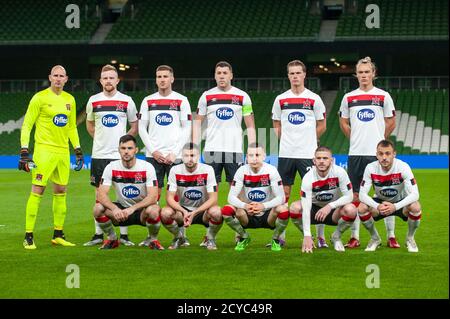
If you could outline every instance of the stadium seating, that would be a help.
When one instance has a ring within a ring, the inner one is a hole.
[[[67,29],[65,22],[66,18],[69,14],[65,12],[68,3],[64,1],[45,0],[35,1],[28,0],[24,1],[4,0],[1,5],[0,18],[2,25],[0,29],[0,44],[45,43],[88,43],[88,42],[100,23],[100,19],[95,17],[95,6],[96,0],[81,0],[74,2],[80,7],[80,28]]]
[[[308,1],[304,0],[286,0],[282,1],[262,0],[238,0],[218,1],[200,0],[192,1],[176,0],[156,2],[139,0],[141,1],[134,1],[135,11],[134,17],[129,13],[122,15],[114,25],[106,40],[106,43],[151,42],[205,42],[228,41],[255,41],[281,39],[287,40],[314,39],[320,30],[321,16],[309,14]]]
[[[363,0],[361,1],[354,1],[358,7],[355,13],[348,12],[342,15],[339,21],[336,33],[336,40],[341,40],[367,37],[376,38],[421,38],[426,39],[448,37],[448,0],[435,0],[431,1],[413,0],[404,1],[392,0]],[[380,28],[376,28],[368,29],[365,24],[365,18],[370,14],[365,12],[365,9],[368,4],[377,4],[380,9]]]
[[[396,127],[390,138],[396,142],[398,154],[448,154],[448,90],[432,90],[394,90],[390,91],[396,107]],[[337,96],[327,121],[327,130],[321,140],[321,144],[331,147],[335,153],[345,154],[348,153],[349,143],[340,130],[337,114],[344,91],[340,91]]]

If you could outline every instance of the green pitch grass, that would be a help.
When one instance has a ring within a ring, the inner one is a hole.
[[[89,185],[88,171],[72,172],[68,192],[68,211],[65,228],[66,238],[78,245],[74,247],[52,247],[50,241],[52,234],[51,189],[47,190],[38,215],[34,238],[39,249],[27,252],[22,246],[25,218],[25,207],[30,189],[30,176],[22,171],[0,170],[0,181],[1,207],[0,217],[0,298],[371,298],[448,298],[449,268],[449,233],[448,170],[416,170],[415,174],[420,189],[423,217],[416,239],[420,250],[418,254],[408,253],[404,244],[407,227],[400,219],[396,219],[396,234],[403,248],[397,250],[386,248],[384,222],[378,222],[377,227],[383,239],[383,247],[373,253],[363,252],[368,240],[368,233],[361,225],[361,237],[362,247],[342,253],[335,252],[332,248],[317,250],[312,254],[302,254],[300,250],[300,232],[290,223],[287,230],[287,247],[280,252],[273,252],[264,246],[271,238],[271,230],[250,230],[252,241],[246,251],[234,252],[234,234],[225,224],[218,235],[218,251],[208,251],[198,246],[206,229],[199,225],[194,225],[186,231],[192,246],[174,251],[153,251],[146,248],[120,246],[117,250],[101,251],[97,247],[82,247],[83,243],[90,239],[94,229],[91,208],[94,199],[93,188]],[[78,265],[80,272],[80,288],[66,288],[66,267],[71,264]],[[366,288],[366,267],[372,264],[378,265],[380,273],[380,288]],[[146,228],[132,225],[129,229],[130,238],[137,243],[146,237]],[[160,240],[164,246],[168,246],[171,239],[167,230],[161,227]],[[228,187],[223,183],[220,188],[220,205],[225,204]],[[292,200],[298,200],[298,180],[292,194]],[[326,226],[326,234],[328,239],[334,227]],[[343,240],[349,239],[349,232],[345,232]]]

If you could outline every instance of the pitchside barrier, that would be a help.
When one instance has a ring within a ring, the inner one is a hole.
[[[449,169],[449,155],[397,155],[397,158],[406,162],[410,165],[412,169]],[[17,154],[12,156],[0,156],[0,169],[12,169],[17,168],[19,157]],[[348,155],[337,154],[333,156],[336,164],[347,169],[347,163]],[[265,161],[277,167],[278,161],[278,156],[274,155],[270,155],[266,157]],[[84,169],[90,169],[91,156],[84,156],[85,164]],[[75,156],[71,155],[71,163],[72,169],[75,165]],[[144,155],[138,155],[138,158],[145,159]],[[201,160],[203,163],[203,156]]]

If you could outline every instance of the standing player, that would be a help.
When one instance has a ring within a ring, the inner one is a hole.
[[[313,165],[314,152],[317,147],[318,141],[320,137],[326,130],[326,110],[323,102],[320,96],[307,89],[304,84],[306,75],[306,67],[303,62],[297,60],[287,63],[287,72],[291,87],[289,90],[277,96],[274,102],[272,110],[273,127],[277,136],[280,140],[280,147],[278,165],[278,170],[282,179],[287,203],[290,196],[291,188],[294,182],[296,173],[299,172],[301,179]],[[324,234],[324,225],[317,224],[316,229],[318,234],[317,239],[319,248],[328,247]]]
[[[94,208],[94,216],[103,231],[109,237],[104,242],[100,249],[112,249],[119,246],[119,241],[116,236],[113,225],[121,225],[125,226],[134,225],[138,225],[147,226],[149,233],[150,240],[149,245],[150,249],[164,250],[157,238],[160,226],[160,217],[159,219],[160,208],[157,204],[158,191],[156,174],[153,166],[145,161],[135,158],[138,151],[136,144],[136,139],[130,135],[123,135],[119,141],[119,150],[121,159],[112,162],[105,167],[102,177],[102,182],[98,190],[98,201]],[[108,196],[111,185],[115,190],[117,201],[113,203]]]
[[[365,167],[370,163],[376,160],[376,146],[379,141],[389,137],[395,127],[395,109],[393,101],[389,93],[373,86],[373,81],[376,75],[376,67],[369,56],[359,60],[356,66],[356,74],[359,84],[359,88],[344,95],[340,108],[340,127],[346,137],[350,139],[350,147],[348,161],[348,171],[350,179],[354,188],[354,204],[358,205],[359,201],[358,194]],[[393,217],[389,217],[385,219],[388,237],[388,246],[392,248],[400,248],[394,233],[395,225],[395,221]],[[360,222],[357,217],[352,227],[352,234],[350,239],[346,246],[349,248],[359,247],[359,228]]]
[[[188,99],[184,96],[172,90],[172,85],[174,81],[174,76],[173,69],[167,65],[159,65],[156,70],[156,84],[158,88],[158,92],[148,96],[143,99],[140,109],[139,134],[146,148],[146,158],[155,168],[158,179],[159,190],[158,195],[158,199],[160,197],[162,188],[164,185],[164,177],[168,175],[171,168],[175,165],[181,163],[181,150],[184,144],[191,140],[191,111]],[[184,239],[183,245],[189,245],[189,242],[184,235],[185,228],[181,227],[180,231]],[[140,245],[144,245],[143,241]]]
[[[53,181],[53,201],[54,231],[52,243],[56,245],[71,246],[76,246],[65,240],[63,229],[66,213],[66,191],[69,178],[70,166],[70,155],[68,143],[70,141],[75,150],[76,158],[76,165],[75,170],[80,170],[84,163],[76,123],[76,105],[74,97],[63,90],[64,86],[68,79],[65,68],[60,65],[56,65],[51,70],[49,77],[50,87],[35,94],[29,104],[21,130],[21,148],[18,169],[28,172],[32,169],[32,187],[26,208],[26,221],[25,238],[23,244],[25,249],[36,249],[33,234],[34,227],[42,196],[49,180]],[[29,153],[29,142],[31,130],[36,124],[35,137],[35,147],[32,160]]]
[[[291,220],[298,229],[304,234],[304,238],[302,248],[302,252],[312,252],[314,245],[311,235],[310,224],[324,223],[327,225],[337,225],[337,229],[333,233],[331,237],[335,250],[341,252],[346,251],[341,240],[342,233],[349,228],[354,221],[357,215],[357,208],[351,203],[353,198],[352,185],[346,171],[341,167],[334,164],[331,151],[328,147],[320,146],[315,151],[314,166],[307,172],[302,180],[301,189],[301,201],[297,201],[291,204],[290,211]]]
[[[247,160],[248,164],[241,166],[237,171],[232,181],[228,197],[229,205],[222,207],[222,214],[225,221],[233,230],[239,234],[240,238],[235,247],[235,251],[244,251],[250,242],[250,237],[245,229],[250,228],[268,228],[274,230],[271,247],[272,251],[281,251],[281,246],[279,240],[279,236],[286,229],[289,219],[289,212],[286,204],[280,175],[275,167],[264,162],[265,158],[265,153],[264,148],[256,143],[248,145],[247,156]]]
[[[206,241],[202,244],[209,250],[217,250],[215,238],[222,225],[222,220],[221,211],[217,204],[218,195],[216,182],[213,168],[205,164],[199,163],[200,153],[198,146],[192,143],[188,143],[183,147],[182,154],[183,165],[177,165],[171,169],[168,180],[168,187],[166,195],[167,206],[162,209],[161,214],[161,219],[164,226],[175,236],[169,249],[177,249],[181,244],[183,239],[179,237],[179,227],[184,225],[187,227],[192,224],[200,224],[207,227]],[[175,200],[176,195],[180,200]]]
[[[421,206],[419,202],[419,191],[413,174],[409,165],[401,160],[395,158],[396,154],[394,144],[388,140],[383,140],[377,144],[377,161],[370,163],[365,169],[360,191],[360,197],[361,203],[358,208],[361,221],[371,235],[371,239],[367,246],[366,251],[375,251],[381,244],[381,240],[373,222],[391,216],[397,216],[408,223],[408,229],[406,241],[406,245],[409,252],[418,252],[418,248],[414,238],[415,233],[420,224],[421,214]],[[371,198],[368,194],[373,184],[375,192],[375,197]]]
[[[109,65],[105,65],[101,70],[100,81],[103,91],[95,95],[91,96],[87,103],[86,110],[87,117],[86,122],[87,131],[93,139],[93,144],[91,168],[91,185],[95,186],[96,202],[98,199],[98,189],[104,169],[111,161],[120,159],[120,155],[118,149],[119,138],[125,134],[136,136],[138,130],[137,113],[135,104],[131,97],[122,93],[117,90],[117,86],[119,82],[117,69],[113,66]],[[85,246],[92,246],[103,242],[103,233],[97,221],[95,221],[95,233],[91,240],[83,245]],[[120,242],[127,246],[132,246],[135,244],[128,239],[128,228],[125,226],[120,226]],[[126,133],[127,119],[130,124],[130,130]]]
[[[225,170],[226,176],[226,181],[230,183],[237,170],[243,163],[243,154],[242,119],[243,117],[248,133],[248,144],[256,142],[256,135],[254,119],[251,100],[247,93],[231,85],[231,81],[233,78],[232,66],[227,62],[221,61],[216,64],[215,69],[215,78],[217,86],[203,93],[199,100],[197,112],[193,128],[193,142],[200,146],[201,130],[201,124],[207,118],[206,141],[204,151],[204,159],[205,163],[211,165],[214,169],[217,183],[221,182],[222,171]]]

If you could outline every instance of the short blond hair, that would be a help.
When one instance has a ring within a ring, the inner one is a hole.
[[[107,64],[108,65],[103,66],[101,72],[101,73],[109,71],[113,71],[117,73],[115,74],[118,74],[117,68],[111,65]]]
[[[306,67],[304,63],[302,61],[298,60],[292,60],[294,61],[290,61],[287,65],[287,73],[289,73],[289,68],[292,67],[297,66],[301,66],[304,73],[305,72],[306,74]]]
[[[161,71],[169,71],[173,76],[174,71],[173,73],[173,68],[168,65],[161,65],[156,68],[156,72]]]

